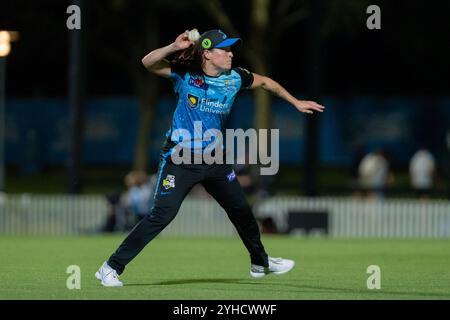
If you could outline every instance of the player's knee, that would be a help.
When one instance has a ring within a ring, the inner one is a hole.
[[[252,215],[252,211],[250,207],[247,202],[241,201],[243,202],[238,202],[228,206],[224,209],[230,214],[238,214],[242,216],[243,215]]]
[[[171,212],[168,210],[158,207],[155,206],[151,211],[150,213],[145,216],[145,220],[146,219],[151,222],[154,223],[165,225],[169,224],[174,218],[176,214],[176,212]]]

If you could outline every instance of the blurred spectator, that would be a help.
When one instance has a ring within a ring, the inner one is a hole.
[[[107,205],[107,215],[106,220],[104,225],[101,229],[102,232],[112,232],[115,230],[116,224],[116,212],[118,207],[120,203],[120,193],[114,193],[106,195]]]
[[[125,182],[128,188],[127,192],[122,196],[122,200],[123,206],[129,210],[133,214],[139,218],[141,218],[148,213],[149,213],[153,205],[153,195],[156,184],[157,177],[154,175],[150,177],[143,171],[131,171],[125,178]]]
[[[256,185],[255,180],[252,174],[252,168],[249,162],[249,155],[247,151],[242,157],[235,162],[237,163],[233,165],[233,169],[236,175],[238,181],[245,194],[248,196],[252,194],[256,191]],[[244,162],[242,164],[239,162]]]
[[[421,148],[414,154],[410,161],[409,167],[410,179],[412,188],[415,190],[420,198],[427,198],[430,196],[433,186],[435,170],[435,160],[433,156],[427,149]]]
[[[236,177],[242,189],[246,195],[250,204],[255,212],[257,211],[261,199],[267,197],[269,194],[269,188],[272,181],[270,180],[263,180],[264,176],[259,176],[259,183],[254,174],[254,170],[257,166],[249,164],[250,160],[248,151],[244,156],[244,164],[239,164],[240,161],[236,161],[237,163],[233,165],[233,169],[236,175]],[[262,219],[256,219],[261,233],[268,234],[274,234],[278,232],[276,224],[270,216]]]
[[[263,198],[267,197],[270,193],[270,188],[274,180],[274,176],[270,175],[262,175],[256,176],[255,172],[257,168],[259,171],[259,166],[250,164],[250,158],[248,152],[245,155],[244,164],[240,164],[238,163],[233,166],[237,179],[246,195],[249,196],[255,195],[258,198]],[[252,203],[254,201],[248,200]]]
[[[234,164],[234,169],[237,179],[243,190],[246,195],[249,195],[255,192],[255,185],[254,180],[251,173],[251,167],[247,164],[236,164],[235,166]]]
[[[125,231],[130,229],[151,210],[153,203],[153,196],[157,181],[157,177],[156,174],[149,176],[143,171],[132,171],[125,176],[125,184],[127,189],[122,195],[116,194],[107,196],[108,205],[107,220],[102,231],[106,232],[121,231]]]
[[[353,195],[358,198],[361,194],[361,187],[359,181],[359,166],[361,162],[365,155],[365,153],[364,148],[360,145],[358,145],[355,149],[351,162],[350,169],[350,186],[353,191]]]
[[[260,223],[260,227],[261,233],[268,234],[274,234],[278,233],[277,227],[272,217],[267,217],[263,219],[262,220]]]
[[[380,150],[367,154],[362,160],[358,169],[360,186],[365,192],[369,199],[383,199],[385,195],[387,185],[393,181],[393,176],[389,172],[389,163],[384,151],[380,149]]]

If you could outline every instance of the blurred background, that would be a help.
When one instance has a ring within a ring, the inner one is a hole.
[[[450,89],[448,82],[450,73],[447,13],[450,9],[449,2],[426,3],[422,1],[304,0],[187,1],[181,0],[42,1],[6,0],[0,4],[0,30],[9,31],[10,53],[0,59],[0,191],[0,233],[81,233],[128,230],[150,207],[160,148],[176,104],[171,83],[147,73],[140,59],[153,49],[170,44],[184,30],[195,28],[202,32],[219,27],[230,35],[243,37],[243,45],[235,50],[234,65],[274,78],[298,98],[316,101],[326,106],[324,114],[309,116],[299,113],[291,105],[262,91],[245,91],[236,99],[229,123],[230,128],[280,128],[280,170],[276,176],[261,177],[254,166],[236,166],[239,180],[247,193],[264,232],[320,231],[337,236],[450,236]],[[201,188],[196,188],[187,198],[180,211],[186,212],[169,227],[169,233],[226,234],[234,232],[225,216],[210,213],[221,210]],[[371,14],[365,11],[374,3],[381,9],[381,29],[369,30],[366,24]],[[69,30],[66,25],[75,11],[66,11],[71,4],[81,8],[81,30]]]

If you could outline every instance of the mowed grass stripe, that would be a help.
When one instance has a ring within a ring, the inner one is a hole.
[[[0,299],[220,299],[271,299],[450,299],[450,240],[400,240],[307,238],[278,236],[263,236],[263,242],[268,253],[275,257],[280,256],[296,260],[296,266],[292,272],[281,276],[269,276],[258,280],[250,278],[248,254],[239,238],[179,238],[159,237],[149,244],[136,259],[130,263],[121,278],[125,285],[121,288],[103,288],[94,277],[94,273],[120,243],[125,235],[111,236],[39,237],[0,236],[0,270],[1,274]],[[78,265],[81,269],[81,290],[70,290],[65,286],[68,275],[65,271],[69,265]],[[381,269],[381,290],[367,290],[366,281],[369,276],[366,272],[368,265],[378,265]]]

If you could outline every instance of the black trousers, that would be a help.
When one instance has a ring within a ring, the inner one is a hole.
[[[170,161],[170,157],[167,153],[162,155],[159,167],[158,181],[155,192],[155,202],[151,212],[139,222],[109,259],[108,264],[120,274],[124,271],[126,265],[154,238],[174,219],[185,197],[195,184],[201,183],[204,187],[224,209],[239,235],[250,255],[250,261],[255,264],[268,267],[268,257],[261,242],[259,229],[250,207],[230,165],[224,164],[185,164],[175,165]]]

